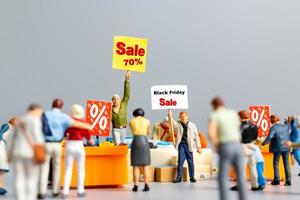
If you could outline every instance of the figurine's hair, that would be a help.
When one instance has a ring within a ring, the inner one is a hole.
[[[241,110],[243,111],[239,111],[238,114],[240,118],[240,119],[245,120],[246,120],[250,119],[250,115],[248,111],[246,110]]]
[[[270,116],[270,120],[272,124],[273,124],[280,121],[280,117],[277,115],[274,114]]]
[[[116,94],[112,96],[112,99],[115,97],[119,99],[120,99],[120,96],[117,94]]]
[[[184,111],[180,112],[179,116],[183,114],[186,114],[188,117],[188,113]]]
[[[9,121],[9,124],[15,124],[17,120],[17,118],[16,117],[12,117]]]
[[[30,104],[28,107],[27,111],[34,111],[38,109],[42,109],[42,108],[39,104],[33,103],[34,104]]]
[[[218,109],[219,107],[224,106],[224,102],[222,98],[217,96],[218,97],[213,98],[213,101],[212,99],[211,103],[214,109]]]
[[[165,117],[163,120],[163,122],[169,122],[169,117]]]
[[[145,113],[143,109],[142,108],[138,108],[133,111],[133,115],[134,117],[138,117],[139,116],[144,117]]]
[[[71,110],[72,116],[78,119],[83,119],[85,114],[84,113],[84,109],[81,105],[77,104],[73,104],[75,105],[72,105]]]
[[[62,99],[56,98],[58,99],[54,99],[52,104],[52,108],[56,108],[61,109],[63,108],[64,103]]]

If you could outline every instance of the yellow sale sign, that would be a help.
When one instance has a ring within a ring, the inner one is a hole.
[[[133,71],[140,72],[145,72],[146,61],[147,49],[147,39],[130,37],[120,36],[116,36],[114,37],[113,58],[113,68],[116,69]]]

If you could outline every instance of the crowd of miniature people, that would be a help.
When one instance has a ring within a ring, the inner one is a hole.
[[[0,195],[4,195],[8,192],[3,188],[4,174],[12,170],[14,177],[14,192],[17,200],[26,200],[43,199],[47,197],[48,179],[51,165],[52,181],[52,197],[68,198],[74,160],[76,161],[78,182],[77,183],[77,193],[78,197],[86,196],[84,185],[85,175],[85,160],[84,139],[91,145],[95,143],[90,134],[91,127],[85,120],[84,108],[80,105],[76,104],[71,107],[71,117],[62,112],[64,101],[56,98],[52,103],[52,109],[46,112],[39,104],[32,104],[28,107],[27,112],[23,117],[13,117],[0,128]],[[289,158],[291,153],[300,166],[300,141],[297,118],[292,116],[285,119],[282,124],[278,115],[270,115],[271,125],[270,132],[266,138],[258,138],[258,127],[250,122],[249,112],[245,110],[238,112],[225,107],[224,102],[220,97],[216,97],[210,102],[213,110],[209,117],[208,128],[208,135],[212,144],[219,156],[219,170],[218,179],[219,195],[221,200],[229,200],[228,189],[238,191],[240,200],[247,200],[247,192],[245,174],[245,164],[250,168],[251,191],[261,191],[265,189],[267,183],[264,177],[264,160],[259,146],[270,144],[270,151],[273,155],[274,178],[270,185],[280,185],[279,164],[279,158],[283,158],[285,173],[285,186],[292,185]],[[126,129],[128,124],[133,136],[131,147],[131,164],[133,168],[133,192],[137,192],[140,173],[145,175],[143,192],[150,192],[149,179],[149,171],[148,167],[151,163],[149,139],[151,130],[150,120],[145,118],[145,113],[142,108],[138,108],[133,111],[133,117],[128,123],[127,118],[127,109],[130,96],[130,81],[131,75],[128,71],[125,75],[124,88],[124,94],[122,98],[117,94],[112,97],[113,108],[112,113],[112,134],[115,145],[124,145],[126,141]],[[194,166],[193,151],[201,154],[202,150],[196,124],[190,121],[188,113],[184,111],[180,112],[178,121],[176,120],[171,110],[169,110],[165,119],[161,122],[156,123],[153,127],[153,132],[152,136],[154,140],[169,141],[175,141],[174,145],[178,152],[178,159],[177,176],[172,183],[178,183],[182,181],[183,171],[183,163],[187,160],[190,182],[194,183],[197,181],[194,172]],[[62,140],[65,140],[65,173],[63,190],[60,189],[62,146]],[[229,189],[227,185],[228,171],[232,165],[237,175],[237,184]],[[44,147],[45,153],[44,159],[38,159],[38,155]]]

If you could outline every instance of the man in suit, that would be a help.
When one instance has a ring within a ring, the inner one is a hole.
[[[194,183],[196,182],[196,180],[194,176],[194,171],[193,150],[196,145],[197,151],[199,153],[201,153],[201,147],[200,140],[198,134],[197,128],[195,124],[189,121],[189,117],[187,112],[181,112],[179,116],[179,120],[178,122],[173,119],[173,115],[171,110],[169,110],[168,114],[169,120],[170,118],[173,122],[174,127],[174,131],[177,132],[176,145],[176,149],[178,149],[178,159],[177,176],[173,183],[178,183],[182,181],[183,167],[184,161],[187,160],[188,164],[190,181]]]

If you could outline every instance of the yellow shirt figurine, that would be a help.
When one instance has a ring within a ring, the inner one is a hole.
[[[144,172],[145,180],[145,187],[142,191],[149,191],[150,189],[148,183],[149,185],[149,174],[147,166],[151,165],[150,152],[150,147],[147,135],[148,136],[150,132],[150,121],[144,117],[145,114],[143,109],[141,108],[137,108],[139,109],[134,110],[133,114],[134,118],[130,120],[129,124],[131,131],[132,135],[134,136],[133,139],[131,146],[131,164],[133,167],[133,176],[134,186],[132,190],[133,190],[135,193],[138,189],[139,174],[143,172]]]

